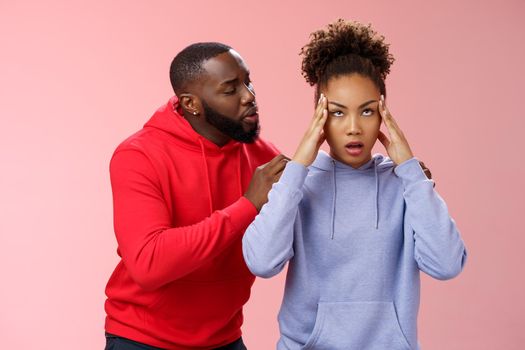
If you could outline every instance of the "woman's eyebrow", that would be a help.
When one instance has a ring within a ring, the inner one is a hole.
[[[333,101],[330,101],[329,104],[332,104],[341,108],[347,109],[348,108],[344,105]]]
[[[359,108],[360,109],[366,106],[371,103],[376,102],[378,102],[378,100],[370,100],[360,105]]]
[[[360,109],[368,105],[369,104],[376,102],[378,102],[378,100],[370,100],[366,102],[365,102],[358,107]],[[340,103],[332,101],[331,101],[328,103],[337,106],[341,108],[347,109],[348,108],[344,105]]]

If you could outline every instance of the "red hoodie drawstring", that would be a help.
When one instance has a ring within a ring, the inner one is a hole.
[[[238,164],[237,171],[239,190],[239,198],[243,196],[242,182],[241,173],[241,153],[242,147],[238,147]]]
[[[204,146],[201,139],[199,137],[199,142],[201,149],[202,158],[204,163],[208,192],[209,207],[210,211],[210,216],[213,212],[213,208],[212,197],[210,180],[209,175],[209,171],[208,166],[206,160],[206,155]]]

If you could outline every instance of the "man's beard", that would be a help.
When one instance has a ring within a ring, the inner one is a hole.
[[[258,137],[260,129],[259,123],[254,124],[253,130],[248,131],[244,131],[242,121],[236,121],[218,112],[213,109],[204,101],[202,101],[204,111],[207,122],[215,127],[220,131],[231,138],[237,141],[244,143],[253,143]]]

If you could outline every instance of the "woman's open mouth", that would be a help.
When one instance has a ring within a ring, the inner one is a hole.
[[[354,142],[350,142],[345,145],[345,148],[347,152],[348,153],[352,156],[358,156],[363,152],[364,144],[361,142],[356,141]]]

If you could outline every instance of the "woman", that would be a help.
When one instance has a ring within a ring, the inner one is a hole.
[[[310,42],[302,49],[302,70],[307,82],[314,86],[318,102],[313,119],[294,156],[269,194],[269,200],[246,232],[243,241],[243,252],[247,265],[254,274],[263,277],[275,276],[289,262],[284,298],[278,318],[281,334],[277,349],[418,349],[417,329],[420,283],[419,270],[441,280],[453,278],[462,270],[466,256],[465,247],[444,201],[433,188],[433,181],[428,179],[413,154],[406,139],[385,104],[385,80],[393,60],[386,43],[369,26],[339,20],[325,29],[312,33]],[[372,156],[371,151],[377,139],[385,146],[388,157],[378,154]],[[330,147],[330,154],[318,151],[325,139]],[[385,123],[389,138],[379,130],[381,122]]]

